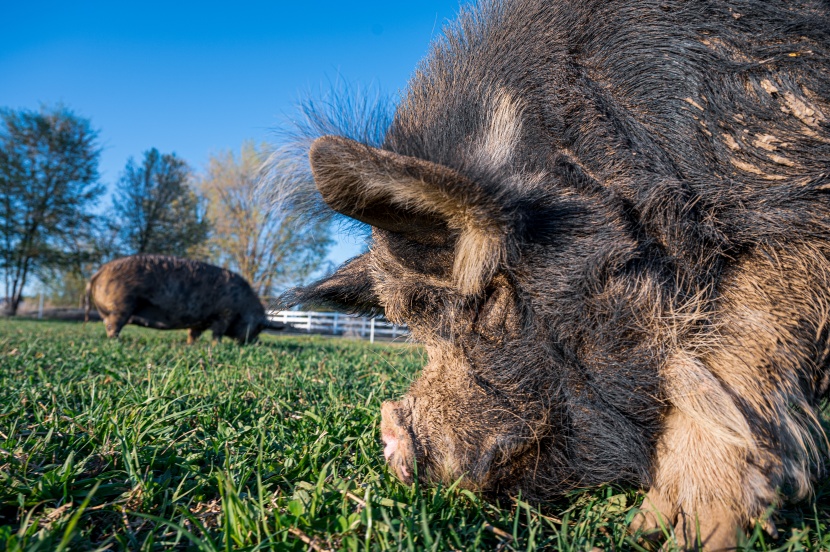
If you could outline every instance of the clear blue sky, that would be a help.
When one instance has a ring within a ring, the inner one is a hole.
[[[185,2],[173,1],[111,2],[52,2],[9,0],[3,3],[0,39],[0,107],[36,109],[40,105],[62,103],[91,120],[100,133],[102,182],[112,187],[131,155],[137,158],[150,147],[180,155],[197,171],[202,170],[210,153],[239,148],[244,140],[275,141],[274,130],[291,117],[299,100],[311,94],[318,96],[333,82],[341,80],[353,86],[375,86],[391,94],[403,88],[419,60],[426,54],[430,41],[457,12],[460,0],[427,0],[416,2],[365,1],[269,2]],[[337,263],[353,255],[359,246],[345,237],[330,255]]]

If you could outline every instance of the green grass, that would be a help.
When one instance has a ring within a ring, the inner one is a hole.
[[[402,394],[424,361],[424,351],[412,345],[373,345],[343,340],[297,337],[265,337],[260,344],[242,348],[227,342],[214,347],[204,338],[195,347],[186,346],[184,332],[156,332],[128,326],[120,341],[106,341],[102,325],[0,320],[0,550],[180,549],[237,550],[468,550],[481,549],[638,550],[625,530],[641,497],[635,490],[607,487],[578,492],[557,503],[531,505],[518,499],[492,503],[458,487],[425,489],[401,484],[385,469],[378,432],[380,402]],[[781,536],[775,542],[756,529],[747,546],[759,550],[830,550],[830,485],[820,485],[815,501],[788,508],[776,516]]]

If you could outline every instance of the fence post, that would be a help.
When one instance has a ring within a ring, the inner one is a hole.
[[[307,315],[307,319],[306,328],[309,333],[311,332],[312,326],[312,312],[308,312]]]
[[[338,329],[339,314],[340,313],[336,312],[334,314],[333,327],[332,331],[333,335],[337,335]]]
[[[370,325],[370,343],[374,343],[375,337],[375,318],[371,318]]]
[[[393,340],[396,339],[397,335],[397,328],[398,328],[396,324],[393,324],[392,329],[392,338]]]

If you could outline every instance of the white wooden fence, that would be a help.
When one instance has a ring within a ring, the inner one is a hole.
[[[380,317],[376,318],[364,317],[334,312],[275,311],[269,311],[268,317],[270,321],[282,323],[296,330],[323,334],[358,337],[370,340],[373,344],[376,338],[391,339],[403,338],[409,335],[409,331],[406,325],[395,325]]]

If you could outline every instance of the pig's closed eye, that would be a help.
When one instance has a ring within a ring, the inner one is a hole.
[[[474,331],[492,343],[499,344],[511,333],[512,327],[518,324],[518,315],[513,292],[508,286],[497,286],[487,290],[486,299],[477,312],[474,324]]]

